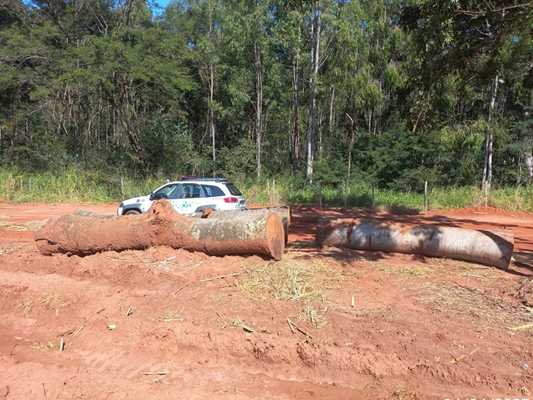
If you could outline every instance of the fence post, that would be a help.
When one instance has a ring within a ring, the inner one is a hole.
[[[344,208],[347,208],[347,197],[348,185],[347,180],[344,185]]]
[[[427,192],[428,183],[426,180],[424,183],[424,210],[427,211],[429,207],[428,193]]]

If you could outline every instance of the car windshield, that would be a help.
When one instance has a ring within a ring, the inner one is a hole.
[[[237,187],[230,183],[226,185],[230,193],[235,196],[242,196],[242,194]]]

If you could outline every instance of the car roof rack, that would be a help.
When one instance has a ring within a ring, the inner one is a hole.
[[[186,178],[179,179],[183,181],[188,181],[192,180],[196,181],[213,182],[218,182],[216,183],[225,182],[229,181],[225,178],[216,177],[202,178],[188,177],[184,177]]]

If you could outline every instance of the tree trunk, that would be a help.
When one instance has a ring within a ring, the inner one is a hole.
[[[216,130],[215,126],[214,105],[214,95],[215,77],[214,64],[210,58],[208,68],[209,72],[208,87],[209,91],[208,106],[209,131],[210,131],[212,151],[212,159],[214,163],[216,160]],[[209,40],[213,41],[213,11],[211,7],[211,2],[208,3],[209,11]]]
[[[185,217],[174,211],[165,199],[155,202],[147,213],[136,216],[118,216],[110,218],[98,218],[80,215],[64,215],[47,220],[35,232],[36,245],[42,254],[49,255],[56,253],[76,254],[81,256],[106,251],[140,250],[155,246],[166,246],[193,251],[199,251],[211,255],[250,254],[260,254],[269,256],[277,260],[281,260],[285,246],[283,225],[277,213],[263,213],[235,215],[222,221],[216,218],[204,219]]]
[[[497,95],[499,79],[499,74],[494,79],[492,88],[490,106],[489,104],[488,123],[488,129],[485,148],[485,163],[483,173],[484,204],[486,207],[488,204],[488,197],[491,189],[492,173],[493,140],[493,131],[491,125],[493,113]]]
[[[294,109],[293,111],[294,125],[291,139],[292,155],[292,173],[295,174],[299,170],[300,160],[300,134],[299,121],[300,117],[299,112],[299,87],[300,73],[299,68],[298,54],[295,61],[295,65],[293,67],[293,89],[294,93],[293,104]]]
[[[346,115],[349,118],[350,122],[350,131],[349,140],[348,157],[347,174],[346,185],[348,186],[350,181],[351,169],[352,159],[352,155],[354,144],[355,134],[354,123],[354,118],[352,118],[347,112]],[[355,114],[357,113],[354,110],[354,117],[356,118]]]
[[[308,185],[312,184],[313,169],[315,145],[316,117],[317,99],[317,84],[319,65],[319,54],[321,30],[321,12],[317,9],[313,9],[313,20],[311,30],[312,43],[311,54],[310,98],[309,108],[308,125],[307,163],[307,170],[306,175]]]
[[[531,186],[531,184],[533,176],[533,158],[532,154],[526,154],[524,157],[524,162],[526,166],[527,174],[526,180],[527,184],[527,186]]]
[[[382,220],[366,218],[344,219],[322,218],[318,220],[316,235],[316,247],[330,246],[352,248],[350,249],[417,254],[435,257],[444,257],[483,264],[507,270],[513,253],[514,242],[512,231],[500,232],[479,231],[450,227],[444,227],[400,223],[392,223]]]
[[[214,68],[212,62],[209,65],[209,105],[208,109],[209,121],[209,127],[211,139],[212,153],[212,159],[215,163],[216,159],[216,134],[214,116]]]
[[[256,144],[257,178],[260,178],[262,162],[261,163],[262,145],[262,113],[263,103],[262,70],[261,51],[260,46],[256,43],[254,43],[254,57],[256,92],[256,118],[255,122]]]
[[[330,142],[331,142],[334,132],[335,111],[334,107],[335,103],[336,88],[334,84],[331,87],[331,94],[329,112],[329,117],[328,138]]]

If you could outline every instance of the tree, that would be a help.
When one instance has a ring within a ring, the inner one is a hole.
[[[290,134],[287,143],[290,150],[290,171],[293,175],[299,171],[302,152],[302,139],[301,126],[302,122],[301,103],[303,68],[302,61],[303,53],[302,49],[303,9],[291,9],[283,4],[275,8],[274,17],[277,23],[272,26],[274,51],[273,56],[278,62],[276,66],[277,73],[273,82],[277,82],[279,89],[275,92],[279,98],[288,92],[291,96],[286,100],[287,108],[291,113],[282,114],[281,118],[286,119],[286,124],[280,123],[281,129],[286,129]],[[284,90],[283,84],[291,88],[291,92]]]
[[[497,7],[488,2],[471,3],[463,1],[445,3],[431,0],[404,9],[401,21],[406,30],[411,33],[418,50],[415,57],[418,73],[413,75],[421,78],[411,80],[412,92],[418,88],[423,95],[413,103],[414,118],[413,130],[423,129],[424,124],[435,124],[435,118],[441,118],[446,115],[434,104],[444,99],[438,90],[449,76],[458,77],[454,105],[456,113],[451,121],[442,119],[439,123],[450,124],[477,123],[483,119],[488,120],[485,144],[482,182],[488,194],[492,179],[493,134],[495,123],[503,123],[503,106],[510,104],[505,100],[509,90],[504,86],[508,76],[530,76],[532,67],[530,52],[524,44],[531,41],[530,36],[523,33],[531,31],[533,8],[529,3],[500,1]]]

